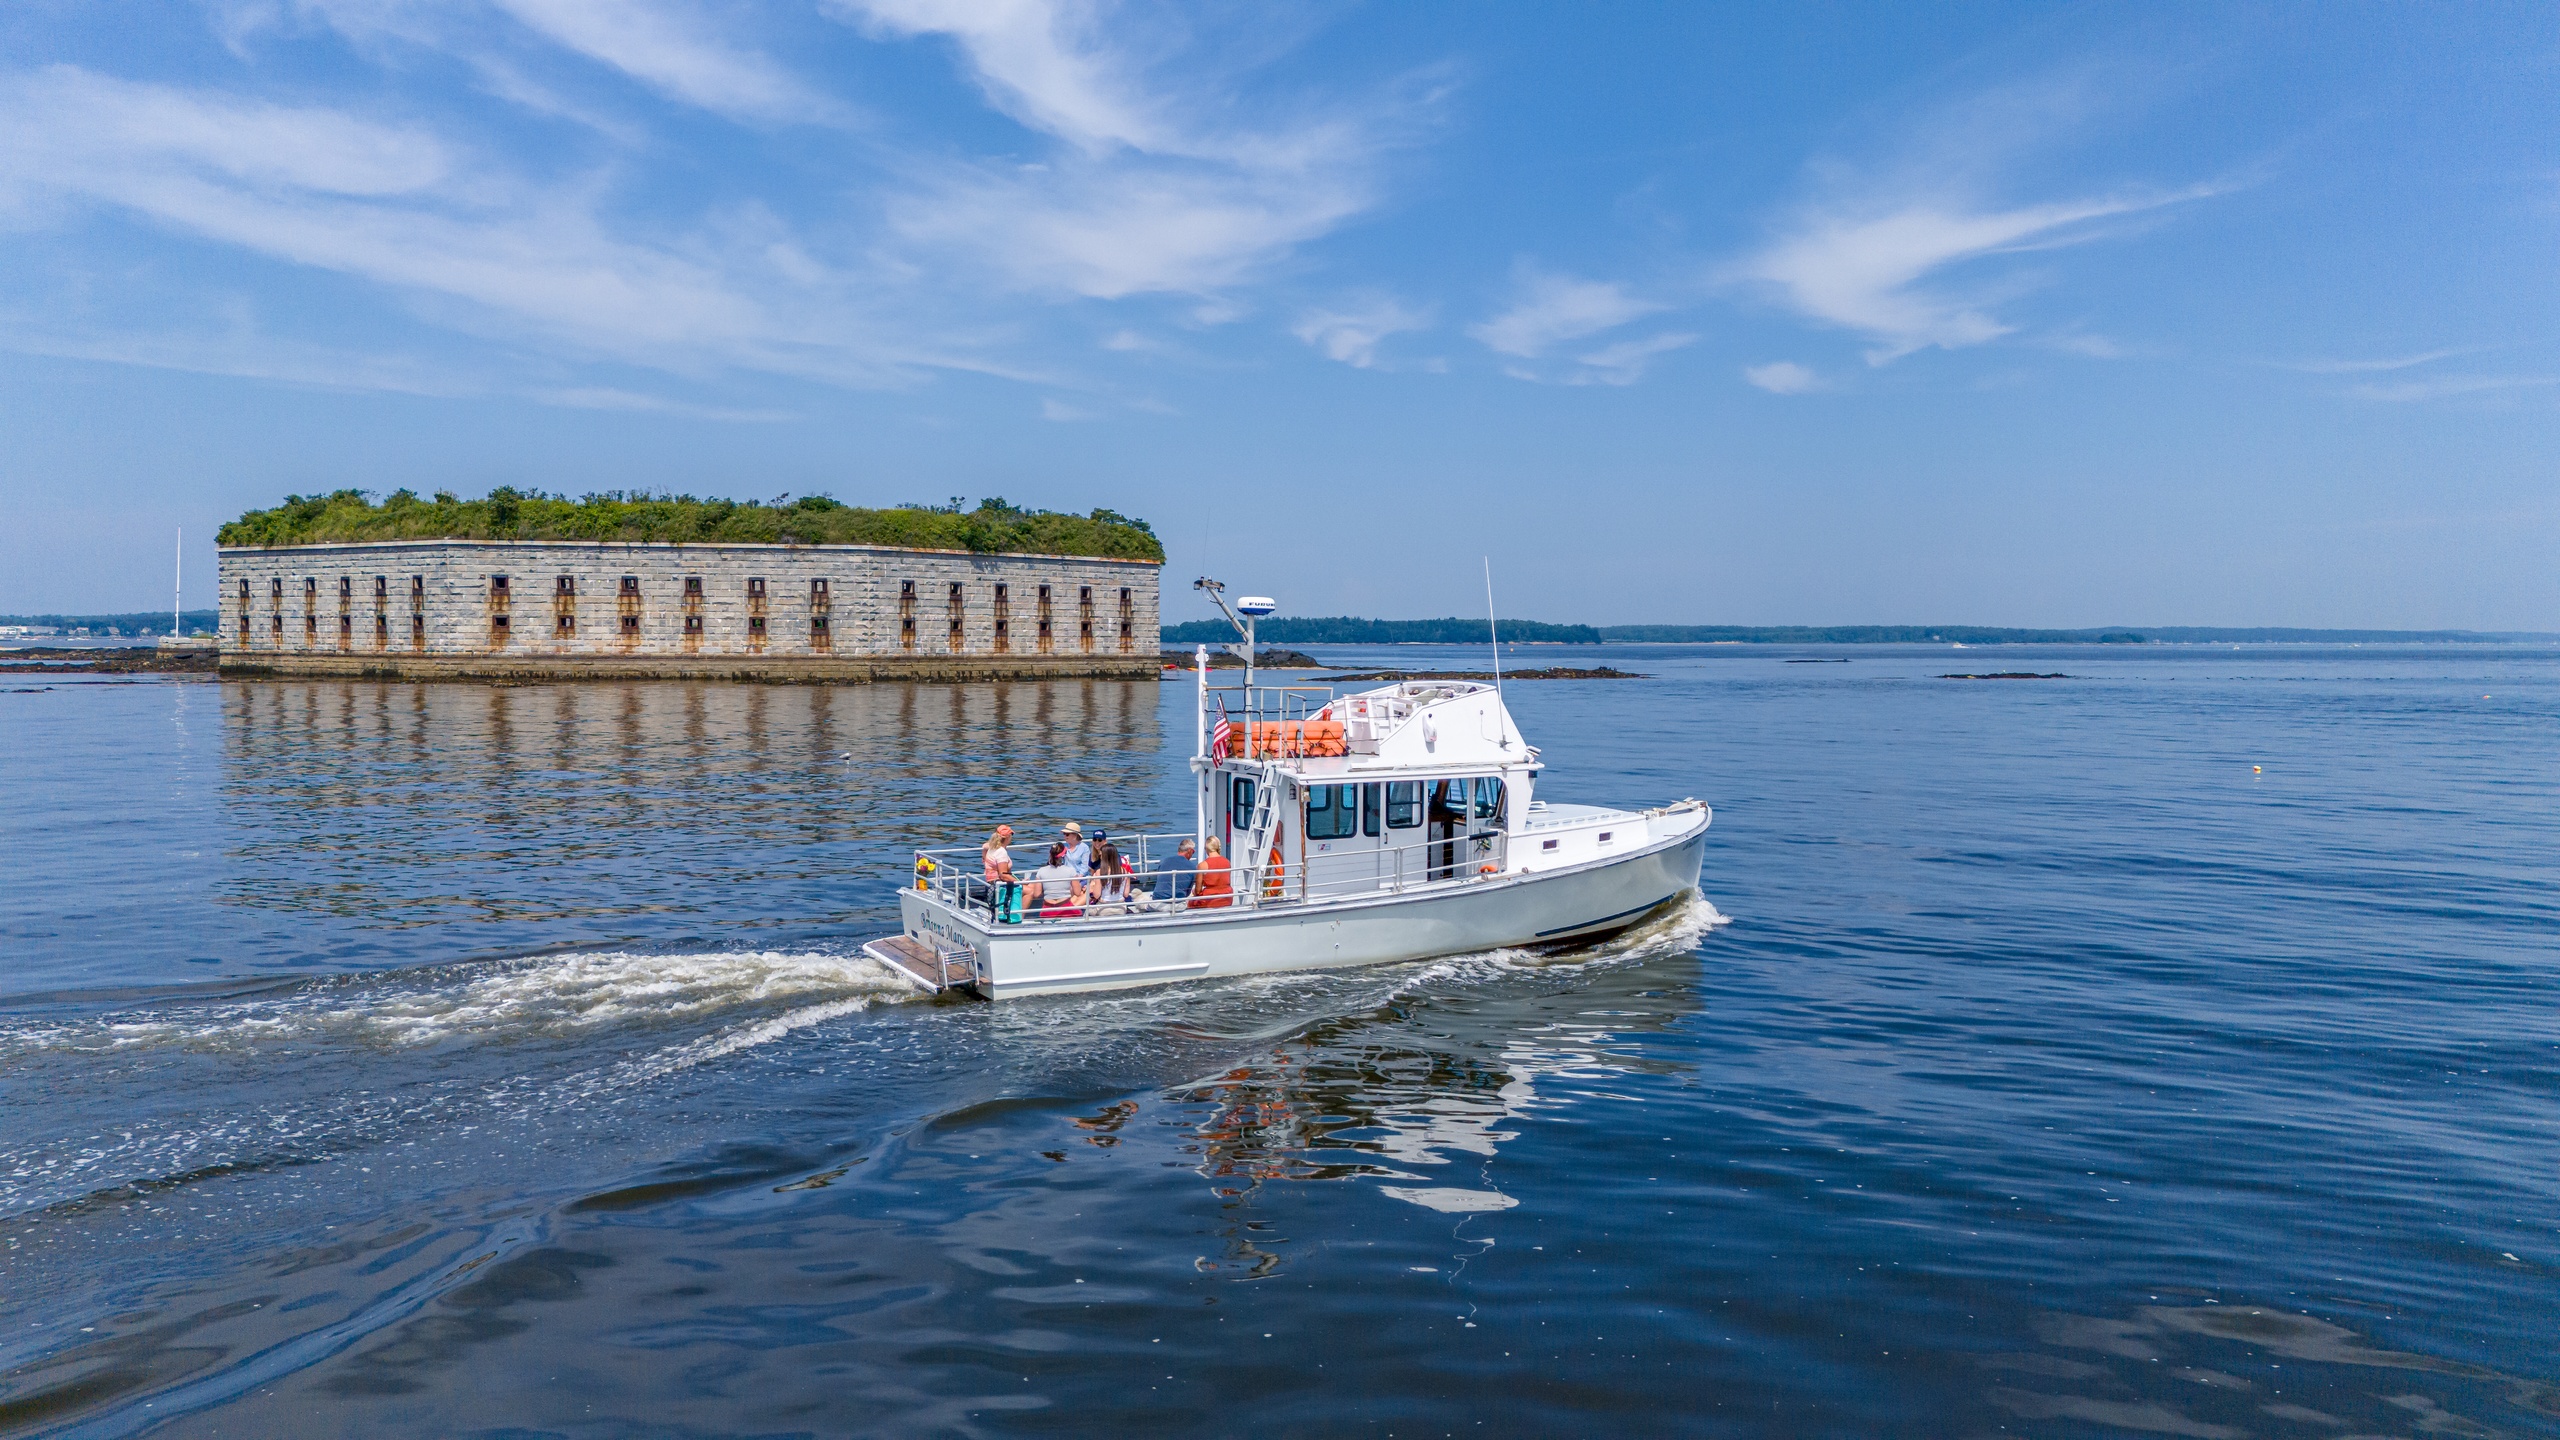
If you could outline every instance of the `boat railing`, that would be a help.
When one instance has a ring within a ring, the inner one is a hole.
[[[914,888],[958,910],[987,914],[999,898],[996,887],[984,879],[984,853],[982,845],[915,849],[912,868]],[[1110,833],[1109,841],[1132,868],[1134,882],[1141,887],[1153,887],[1165,862],[1175,857],[1178,845],[1195,840],[1188,831],[1147,834]],[[1017,890],[1039,866],[1022,863],[1021,850],[1030,847],[1016,847],[1017,858],[1012,870]]]
[[[1258,910],[1464,884],[1495,878],[1508,869],[1508,835],[1495,826],[1383,849],[1365,849],[1315,854],[1312,867],[1291,856],[1231,866],[1232,891],[1225,904],[1212,907],[1199,903],[1201,897],[1156,899],[1168,873],[1161,867],[1191,835],[1187,832],[1111,837],[1133,869],[1129,899],[1088,906],[1071,915],[1041,916],[1025,897],[1029,872],[1018,866],[1010,888],[984,880],[980,849],[966,846],[916,851],[915,887],[952,909],[1000,923],[1055,924],[1111,918],[1131,914],[1240,909]]]
[[[1247,686],[1237,685],[1209,685],[1202,696],[1203,713],[1212,719],[1223,718],[1235,723],[1279,723],[1302,722],[1320,715],[1335,703],[1338,693],[1330,686]]]

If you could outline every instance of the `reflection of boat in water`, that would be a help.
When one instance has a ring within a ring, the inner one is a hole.
[[[1326,687],[1257,687],[1248,668],[1240,685],[1211,687],[1204,648],[1196,674],[1195,825],[1189,832],[1124,837],[1118,842],[1136,870],[1137,893],[1102,904],[1022,909],[1017,887],[987,883],[970,847],[917,851],[914,888],[901,891],[902,932],[865,948],[927,988],[966,987],[987,998],[1156,984],[1166,981],[1420,959],[1510,947],[1580,944],[1628,929],[1697,890],[1710,809],[1695,799],[1637,812],[1537,800],[1540,752],[1522,740],[1496,684],[1416,679],[1345,694]],[[1231,861],[1231,894],[1181,896],[1162,867],[1181,841],[1214,841]]]
[[[1458,995],[1404,994],[1392,1005],[1319,1023],[1254,1059],[1168,1093],[1204,1177],[1231,1196],[1269,1183],[1367,1179],[1391,1198],[1451,1214],[1502,1210],[1516,1203],[1483,1169],[1534,1114],[1572,1108],[1583,1093],[1616,1095],[1631,1075],[1676,1073],[1678,1065],[1650,1055],[1651,1041],[1698,1009],[1698,997],[1686,984],[1666,984],[1662,960],[1689,949],[1701,931],[1721,919],[1709,905],[1695,903],[1606,946],[1592,964],[1571,963],[1574,984],[1523,991],[1494,974],[1492,992],[1470,984]],[[1099,1141],[1137,1117],[1134,1103],[1077,1121]],[[1621,957],[1655,963],[1606,964]]]

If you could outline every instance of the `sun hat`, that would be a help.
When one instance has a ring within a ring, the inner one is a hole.
[[[1072,820],[1064,823],[1061,828],[1063,832],[1076,834],[1081,836],[1082,830],[1080,823]]]

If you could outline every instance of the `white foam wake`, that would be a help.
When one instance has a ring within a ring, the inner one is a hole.
[[[867,958],[812,952],[744,951],[684,954],[574,953],[479,965],[332,978],[280,997],[128,1012],[87,1023],[59,1021],[0,1034],[0,1055],[38,1050],[124,1050],[138,1047],[243,1051],[309,1042],[405,1049],[447,1042],[567,1037],[618,1027],[680,1024],[738,1009],[795,1003],[868,1003],[912,992]]]

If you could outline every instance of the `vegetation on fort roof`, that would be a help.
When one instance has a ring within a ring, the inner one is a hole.
[[[873,509],[848,506],[826,496],[779,497],[769,503],[607,491],[577,499],[502,487],[475,501],[442,491],[427,499],[399,489],[377,504],[354,488],[316,496],[291,496],[278,508],[253,511],[221,527],[217,539],[225,546],[278,546],[411,539],[567,540],[696,543],[860,544],[992,553],[1023,553],[1163,561],[1163,549],[1148,524],[1099,507],[1086,516],[1018,508],[1001,499],[987,498],[968,510],[957,496],[947,504]]]

